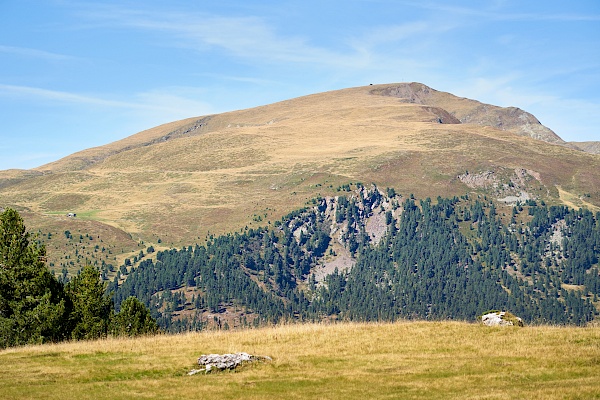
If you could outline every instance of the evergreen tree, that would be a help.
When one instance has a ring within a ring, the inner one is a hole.
[[[66,289],[68,295],[72,303],[73,308],[70,316],[70,320],[72,328],[71,335],[72,339],[93,339],[106,336],[109,328],[111,316],[113,311],[112,300],[104,295],[105,291],[105,285],[101,282],[99,270],[91,266],[85,266],[79,275],[75,277],[67,284]]]
[[[7,209],[0,216],[0,348],[31,343],[40,343],[59,340],[64,337],[66,330],[66,324],[67,305],[62,286],[45,266],[45,248],[31,241],[21,217],[14,209]]]
[[[148,308],[139,300],[135,297],[131,296],[121,303],[121,308],[119,313],[114,316],[111,328],[111,333],[115,335],[122,335],[133,336],[145,334],[152,334],[158,332],[158,326],[156,322],[152,317]]]

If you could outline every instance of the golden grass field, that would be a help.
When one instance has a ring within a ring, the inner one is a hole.
[[[207,331],[177,335],[163,335],[134,339],[116,339],[14,348],[0,352],[0,399],[129,399],[133,398],[180,399],[424,399],[600,399],[600,328],[534,326],[522,328],[491,328],[464,322],[398,322],[377,324],[343,323],[333,325],[303,324],[235,331]],[[187,376],[187,372],[197,367],[196,360],[201,354],[239,352],[272,356],[272,362],[249,365],[237,371]]]
[[[398,98],[372,94],[372,90],[378,90],[391,85],[374,85],[312,95],[254,108],[169,123],[98,148],[88,149],[31,171],[0,171],[0,207],[13,206],[25,214],[27,228],[60,234],[66,229],[107,236],[120,262],[127,256],[133,256],[147,245],[178,247],[204,241],[208,233],[220,234],[271,223],[315,197],[335,195],[338,186],[352,182],[375,183],[382,188],[391,187],[403,195],[413,194],[418,198],[460,195],[472,191],[456,177],[465,172],[521,168],[533,171],[539,176],[545,202],[580,204],[600,206],[600,156],[518,135],[513,132],[475,124],[440,124],[434,107],[407,103]],[[436,91],[435,103],[461,115],[467,113],[473,102]],[[75,211],[81,218],[68,220],[64,214]],[[183,134],[198,122],[202,120],[202,127]],[[58,262],[56,254],[49,253],[49,260]],[[65,246],[55,245],[58,250],[67,251]]]

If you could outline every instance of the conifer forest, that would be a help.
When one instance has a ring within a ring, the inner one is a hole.
[[[161,328],[168,331],[203,329],[209,326],[225,327],[250,326],[296,320],[307,321],[340,320],[363,321],[393,321],[398,319],[453,320],[475,321],[478,316],[489,310],[510,310],[529,324],[541,323],[583,325],[594,319],[598,313],[594,305],[600,294],[600,214],[531,200],[508,206],[477,195],[419,200],[387,190],[356,184],[343,187],[339,196],[315,199],[304,208],[291,213],[275,224],[208,239],[205,244],[158,252],[155,260],[147,259],[131,270],[124,281],[116,278],[107,286],[117,306],[133,295],[148,307]],[[335,266],[340,257],[349,262]]]

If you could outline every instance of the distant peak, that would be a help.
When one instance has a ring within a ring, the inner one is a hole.
[[[516,134],[555,144],[566,145],[564,141],[550,129],[546,127],[533,115],[516,107],[501,107],[483,103],[475,100],[459,97],[447,92],[441,92],[417,82],[412,82],[377,86],[369,92],[376,95],[395,97],[401,101],[414,104],[427,105],[442,108],[455,117],[462,123],[481,125],[512,132]]]

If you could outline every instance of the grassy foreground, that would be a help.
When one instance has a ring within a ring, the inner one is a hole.
[[[531,327],[521,328],[491,328],[459,322],[402,322],[386,324],[293,325],[242,331],[201,332],[171,336],[166,335],[136,339],[114,339],[8,349],[0,352],[0,398],[63,399],[67,398],[122,399],[126,398],[195,399],[282,398],[291,399],[468,398],[505,399],[600,398],[600,328]],[[273,362],[246,366],[241,371],[187,376],[200,354],[238,352],[272,356]]]

